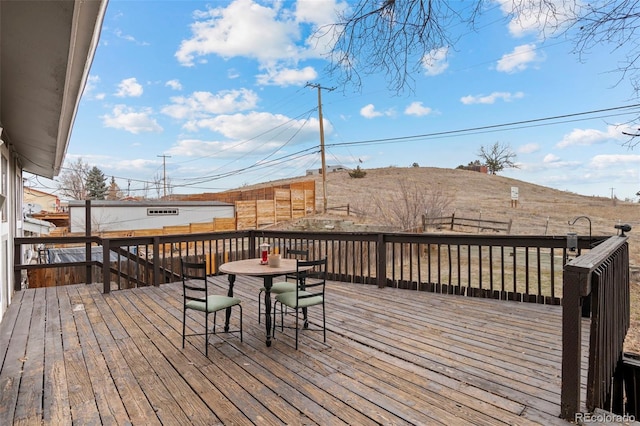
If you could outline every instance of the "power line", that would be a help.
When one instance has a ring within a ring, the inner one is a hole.
[[[512,130],[517,128],[554,125],[560,122],[578,121],[626,114],[630,113],[632,109],[640,107],[640,103],[631,105],[621,106],[567,114],[482,126],[414,135],[356,141],[351,141],[326,144],[325,149],[329,147],[341,147],[401,143],[419,139],[435,139],[453,137],[457,135],[474,134],[485,132]],[[248,166],[229,171],[192,178],[178,179],[186,183],[175,187],[187,187],[196,188],[201,184],[257,170],[280,166],[281,164],[299,159],[313,152],[318,152],[318,145],[268,161],[264,161],[280,150],[282,146],[262,160]],[[128,182],[137,182],[149,185],[152,181],[116,176],[116,178],[123,179]],[[598,117],[586,117],[591,115],[613,113]],[[128,188],[132,192],[146,190],[140,189]],[[71,169],[62,166],[63,171]],[[45,184],[40,185],[46,188]],[[315,109],[306,112],[311,112]]]
[[[475,127],[415,135],[386,138],[328,144],[327,146],[333,147],[342,146],[374,144],[409,141],[419,139],[431,138],[449,136],[459,134],[501,129],[509,127],[530,125],[525,127],[531,127],[533,124],[548,121],[608,112],[618,111],[626,109],[639,108],[640,104],[634,104],[634,105],[614,107],[610,108],[589,111],[562,115],[498,124]]]

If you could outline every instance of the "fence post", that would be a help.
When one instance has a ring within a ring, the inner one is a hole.
[[[451,218],[451,223],[450,228],[453,232],[455,220],[455,212],[453,212]]]

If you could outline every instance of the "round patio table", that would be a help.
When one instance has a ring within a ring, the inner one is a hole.
[[[270,291],[273,284],[273,277],[289,274],[297,272],[297,259],[281,258],[279,266],[275,267],[265,264],[261,264],[261,259],[255,258],[242,260],[229,262],[220,265],[219,271],[228,274],[229,285],[228,296],[233,297],[233,286],[237,275],[262,277],[265,289],[264,293],[265,315],[266,339],[266,345],[271,347],[271,341],[272,337],[271,332],[271,300]],[[226,317],[225,330],[227,330],[230,316],[230,310],[228,310]]]

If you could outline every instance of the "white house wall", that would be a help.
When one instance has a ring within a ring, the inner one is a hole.
[[[158,205],[148,204],[140,205],[122,204],[110,206],[91,205],[91,227],[93,233],[102,232],[153,229],[161,229],[166,226],[176,226],[212,222],[214,218],[233,218],[235,214],[235,209],[233,205],[223,203],[215,204],[189,204],[185,202],[177,204],[166,204]],[[69,207],[70,221],[70,232],[75,233],[84,233],[86,221],[86,208],[83,202],[81,205],[70,203]],[[148,215],[148,209],[177,209],[178,214],[156,215]]]
[[[0,191],[5,198],[5,204],[2,210],[2,219],[0,223],[0,320],[3,316],[12,300],[14,292],[14,273],[13,269],[14,259],[12,242],[16,236],[22,236],[22,215],[15,212],[22,212],[22,170],[10,149],[3,143],[0,147]]]

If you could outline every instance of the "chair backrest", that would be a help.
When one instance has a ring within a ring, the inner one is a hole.
[[[205,301],[208,293],[208,283],[206,273],[206,263],[194,262],[188,262],[181,258],[181,271],[183,287],[184,300],[185,304],[188,300]]]
[[[308,250],[298,249],[287,249],[287,258],[299,260],[307,260],[309,252]],[[289,279],[296,280],[296,274],[286,274],[286,276],[285,276],[288,282]]]
[[[298,249],[287,249],[287,258],[303,260],[307,260],[309,252],[308,250]]]
[[[316,260],[297,260],[297,267],[298,284],[297,289],[297,300],[319,296],[324,296],[326,280],[327,257]]]

